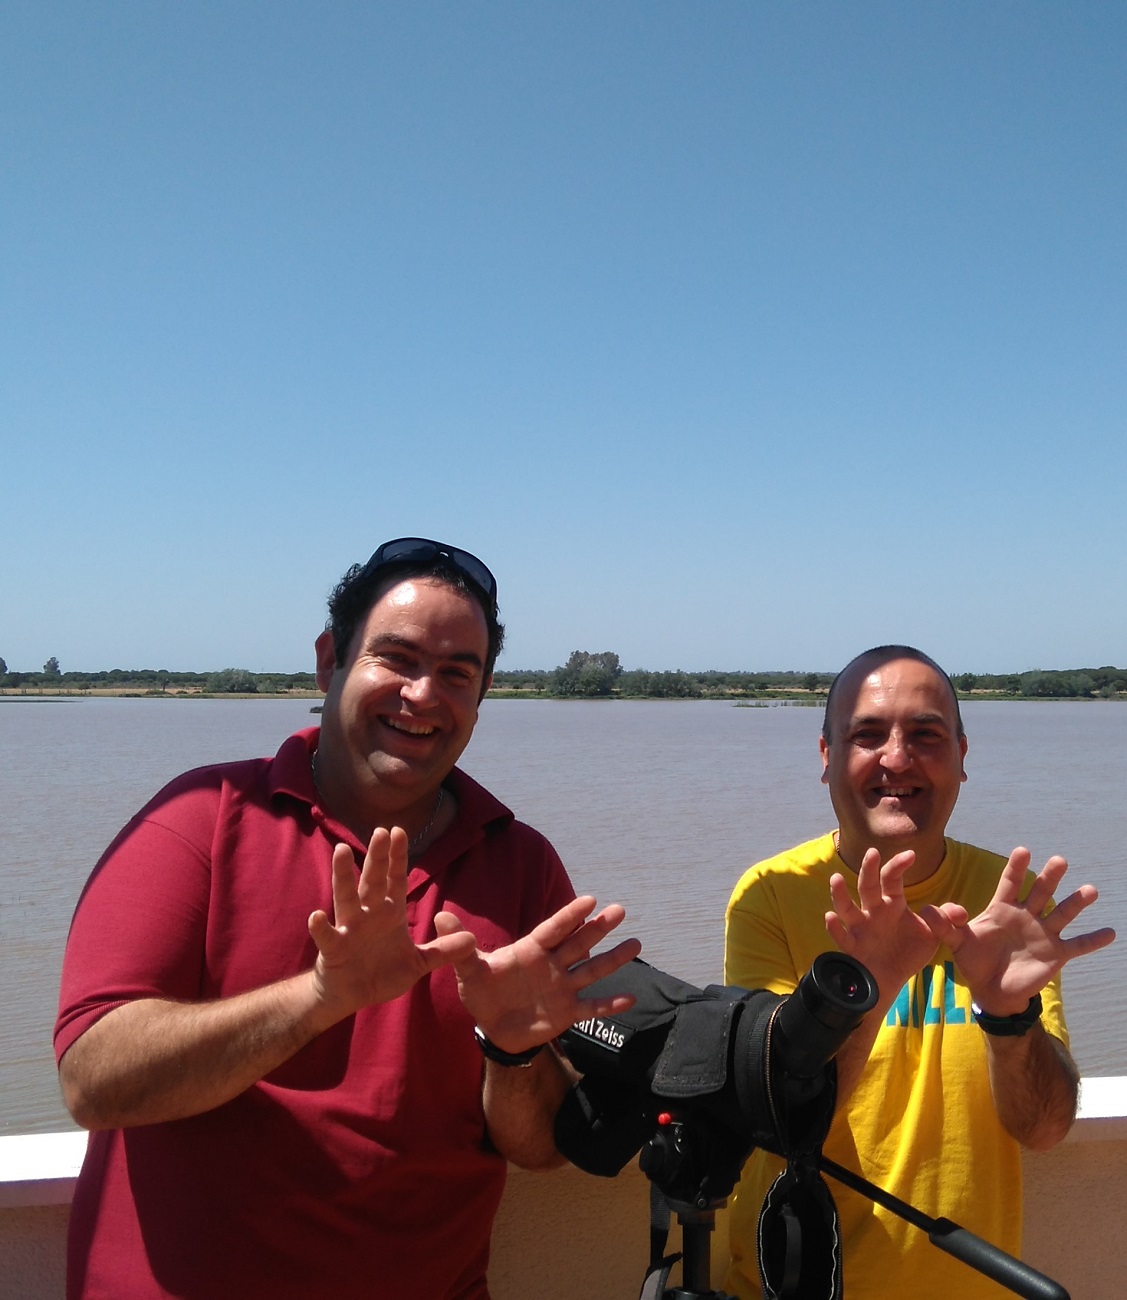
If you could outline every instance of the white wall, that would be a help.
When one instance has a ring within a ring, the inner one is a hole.
[[[512,1170],[495,1230],[490,1282],[494,1300],[632,1300],[638,1293],[649,1255],[649,1183],[633,1166],[614,1180],[596,1179],[570,1167],[544,1175]],[[1123,1293],[1124,1244],[1127,1239],[1127,1079],[1085,1080],[1081,1116],[1069,1138],[1052,1152],[1026,1155],[1025,1259],[1066,1287],[1073,1300],[1112,1300]],[[65,1237],[70,1195],[85,1140],[81,1133],[0,1139],[0,1297],[4,1300],[63,1300]],[[713,1287],[722,1284],[723,1222],[714,1241]],[[670,1249],[680,1248],[675,1226]]]

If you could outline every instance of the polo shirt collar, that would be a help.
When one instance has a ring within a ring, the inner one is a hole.
[[[489,826],[512,822],[515,816],[508,807],[462,770],[455,766],[444,783],[458,801],[458,817],[434,847],[442,850],[436,859],[432,849],[423,854],[418,863],[427,863],[427,871],[442,867],[483,839]],[[268,777],[270,796],[288,795],[312,808],[319,803],[311,772],[311,758],[319,740],[319,727],[309,727],[289,736],[277,751]],[[412,867],[412,879],[418,865]],[[349,842],[355,837],[346,833]]]
[[[311,727],[300,731],[287,738],[277,752],[271,765],[268,780],[269,793],[271,798],[277,795],[288,795],[310,806],[318,802],[311,769],[311,759],[319,734],[319,727]]]

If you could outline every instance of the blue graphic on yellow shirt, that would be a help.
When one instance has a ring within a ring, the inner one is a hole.
[[[888,1011],[885,1022],[888,1027],[918,1027],[936,1024],[966,1024],[969,1020],[969,990],[956,982],[954,962],[949,960],[939,965],[925,967],[904,985],[892,1007]]]

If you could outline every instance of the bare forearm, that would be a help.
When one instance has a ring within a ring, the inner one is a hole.
[[[164,1122],[202,1113],[230,1101],[291,1057],[337,1019],[317,997],[311,972],[236,997],[200,1004],[145,999],[114,1009],[91,1027],[66,1052],[60,1064],[60,1079],[65,1103],[78,1124],[90,1129],[109,1129]]]
[[[553,1121],[565,1095],[577,1077],[549,1044],[527,1069],[508,1067],[487,1062],[483,1087],[483,1101],[489,1137],[499,1153],[518,1166],[530,1169],[549,1169],[565,1162],[555,1146]]]
[[[839,1108],[848,1100],[861,1078],[866,1066],[885,1012],[879,1008],[875,1008],[867,1014],[858,1028],[851,1033],[836,1055],[837,1075],[836,1103]]]
[[[1022,1145],[1033,1150],[1048,1150],[1066,1135],[1075,1119],[1078,1099],[1079,1073],[1070,1055],[1059,1041],[1038,1024],[1022,1037],[987,1037],[987,1049],[991,1089],[998,1115],[1004,1127]]]

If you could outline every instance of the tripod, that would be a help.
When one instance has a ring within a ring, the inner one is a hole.
[[[700,1209],[678,1202],[664,1200],[666,1227],[659,1227],[655,1222],[658,1212],[654,1195],[651,1199],[651,1244],[659,1232],[663,1244],[667,1229],[669,1209],[676,1213],[682,1236],[682,1252],[678,1255],[666,1256],[652,1263],[638,1300],[730,1300],[725,1294],[711,1289],[710,1278],[711,1235],[715,1228],[715,1208]],[[670,1272],[678,1260],[681,1265],[682,1283],[680,1287],[666,1287]],[[654,1186],[656,1197],[662,1196]]]
[[[723,1293],[713,1290],[710,1283],[711,1241],[716,1209],[723,1207],[737,1180],[747,1152],[725,1140],[713,1125],[662,1113],[656,1133],[641,1151],[639,1165],[650,1181],[651,1263],[638,1300],[729,1300]],[[1070,1300],[1063,1286],[948,1219],[933,1218],[823,1155],[819,1149],[796,1163],[788,1161],[787,1173],[818,1182],[817,1169],[925,1232],[932,1244],[1026,1300]],[[812,1294],[826,1295],[825,1279],[812,1281],[809,1251],[818,1249],[818,1239],[809,1239],[810,1221],[804,1226],[793,1212],[785,1214],[788,1263],[783,1280],[777,1282],[779,1300],[804,1300]],[[677,1255],[665,1255],[671,1212],[675,1212],[682,1234],[682,1252]],[[682,1286],[666,1286],[674,1264],[681,1262]],[[834,1222],[833,1237],[837,1238],[836,1213],[831,1197],[822,1189]],[[834,1281],[840,1289],[840,1273],[835,1270]],[[762,1244],[765,1229],[761,1220],[759,1235]]]
[[[668,1198],[651,1182],[651,1252],[655,1259],[648,1273],[638,1300],[731,1300],[726,1294],[710,1288],[711,1235],[715,1227],[715,1211],[726,1203],[722,1200],[705,1208]],[[1069,1300],[1069,1294],[1062,1285],[951,1221],[927,1215],[821,1154],[816,1161],[820,1170],[926,1233],[932,1244],[1026,1300]],[[675,1212],[682,1236],[682,1253],[657,1259],[664,1246],[671,1211]],[[682,1286],[666,1287],[672,1267],[681,1262]],[[792,1292],[794,1300],[802,1300],[802,1289]]]

